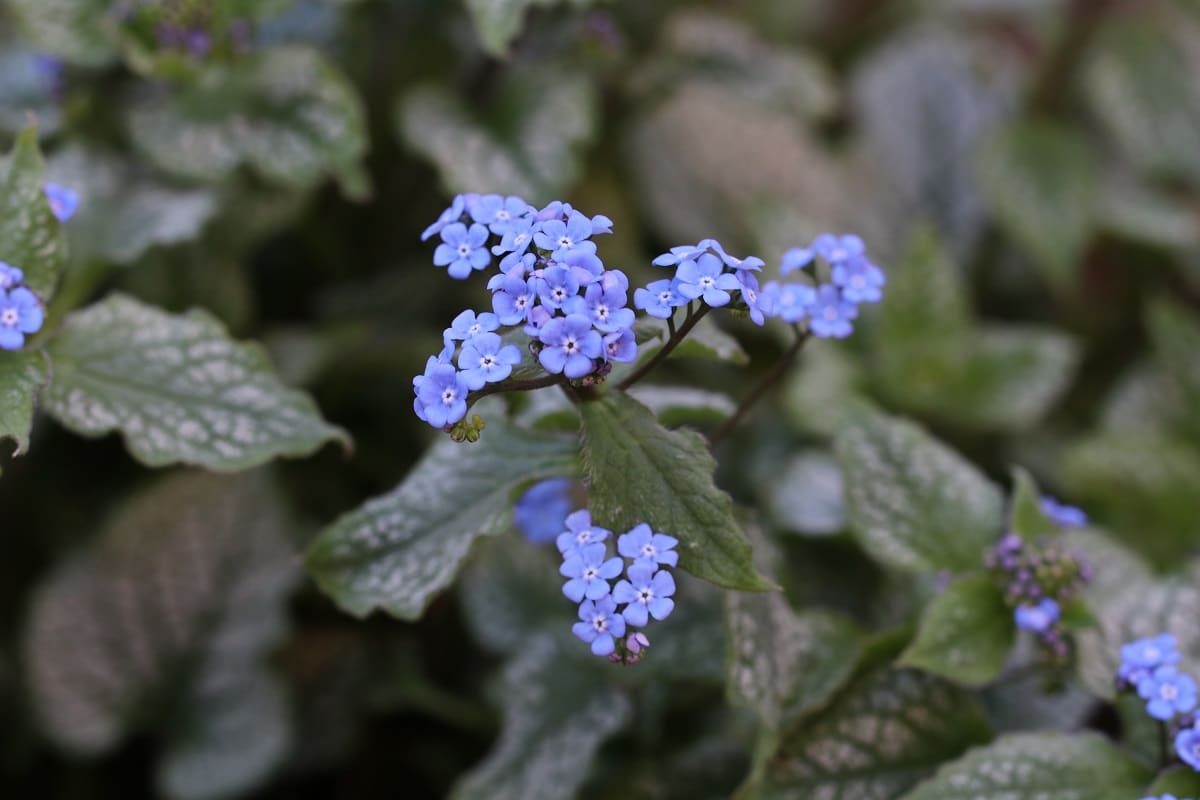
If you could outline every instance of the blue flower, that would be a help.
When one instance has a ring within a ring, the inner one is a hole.
[[[616,612],[616,605],[610,596],[605,596],[596,601],[586,600],[579,607],[579,617],[582,621],[573,625],[572,632],[583,641],[590,644],[593,654],[600,656],[607,656],[615,650],[615,637],[622,637],[625,632],[625,619]]]
[[[443,332],[443,339],[449,341],[464,341],[483,333],[487,333],[497,330],[501,323],[495,314],[485,312],[477,315],[474,311],[467,309],[454,318],[450,327]]]
[[[606,289],[601,283],[594,283],[587,288],[583,297],[579,298],[578,313],[583,313],[589,318],[596,329],[607,334],[629,328],[633,325],[635,316],[633,310],[625,307],[627,300],[625,291],[617,288]]]
[[[1140,697],[1147,701],[1147,712],[1153,717],[1161,721],[1168,721],[1178,713],[1189,713],[1197,707],[1197,687],[1195,681],[1189,676],[1180,672],[1173,666],[1160,666],[1151,673],[1141,677],[1137,684],[1137,690]]]
[[[493,308],[500,323],[504,325],[517,325],[526,322],[535,304],[536,294],[527,281],[517,277],[505,277],[500,284],[499,290],[493,294]]]
[[[766,298],[771,314],[790,324],[798,322],[805,318],[817,298],[817,293],[812,287],[805,284],[791,282],[781,284],[775,281],[771,281],[763,287],[761,292]]]
[[[766,264],[762,259],[754,256],[750,256],[745,258],[740,258],[733,256],[725,251],[719,241],[715,240],[704,240],[710,243],[711,248],[715,250],[724,264],[734,270],[758,272]]]
[[[603,357],[609,361],[625,363],[636,361],[638,351],[636,337],[632,329],[627,328],[604,336],[602,341],[603,347]]]
[[[851,302],[860,303],[864,302],[873,303],[882,300],[881,288],[886,282],[886,277],[882,271],[863,256],[854,256],[834,264],[832,271],[832,282],[841,287],[843,296]]]
[[[822,338],[844,338],[850,335],[853,329],[850,321],[857,317],[857,306],[843,299],[837,288],[829,284],[824,284],[817,290],[816,297],[808,309],[811,320],[809,324],[810,328],[815,335]]]
[[[530,310],[529,315],[528,322],[523,330],[530,338],[539,339],[545,326],[553,318],[552,311],[542,306],[536,306]]]
[[[790,249],[784,253],[781,259],[780,271],[781,275],[786,275],[798,269],[802,269],[813,261],[816,254],[814,250],[810,248],[795,247]]]
[[[595,253],[587,249],[579,248],[566,254],[559,263],[563,266],[568,267],[580,286],[589,285],[595,282],[605,274],[605,269],[602,261],[597,257]]]
[[[484,245],[488,237],[488,229],[482,225],[472,224],[470,228],[461,223],[451,223],[441,230],[442,243],[435,249],[434,266],[448,266],[448,272],[451,277],[458,279],[464,279],[470,275],[472,270],[483,270],[491,263],[491,256]]]
[[[614,601],[619,604],[628,604],[622,613],[626,622],[636,627],[643,627],[648,624],[648,617],[652,616],[655,620],[662,620],[669,616],[674,607],[674,601],[670,599],[676,589],[675,583],[670,573],[664,570],[656,571],[655,566],[639,562],[628,569],[628,580],[622,580],[617,583],[612,595]]]
[[[503,236],[511,229],[514,221],[527,217],[531,217],[534,210],[526,201],[517,196],[504,197],[498,194],[491,194],[480,197],[470,210],[470,216],[475,222],[488,226],[493,234]]]
[[[9,290],[21,284],[24,279],[24,274],[22,270],[5,262],[0,261],[0,290]]]
[[[520,217],[508,224],[502,234],[500,243],[491,248],[494,255],[510,254],[500,263],[503,269],[506,263],[511,263],[510,258],[514,256],[518,258],[523,255],[532,243],[539,224],[533,217]]]
[[[466,341],[459,356],[458,363],[463,378],[470,390],[478,390],[486,384],[501,381],[510,375],[514,366],[520,363],[521,355],[519,348],[514,345],[504,345],[500,336],[494,333],[481,333]]]
[[[679,543],[676,538],[660,533],[654,533],[647,523],[641,523],[618,538],[618,552],[622,556],[653,567],[662,564],[676,566],[678,562],[678,554],[672,549]]]
[[[707,252],[716,240],[706,239],[694,246],[688,245],[672,247],[668,253],[661,254],[651,262],[656,266],[675,266],[686,260],[694,260]]]
[[[1044,598],[1036,605],[1022,605],[1015,608],[1014,616],[1017,627],[1021,629],[1037,633],[1042,633],[1048,630],[1061,616],[1061,610],[1058,603],[1054,600],[1049,598]]]
[[[1177,754],[1182,759],[1195,770],[1200,771],[1200,723],[1192,728],[1186,729],[1177,734],[1174,742]]]
[[[26,336],[37,332],[44,324],[44,313],[36,296],[28,289],[22,286],[9,290],[0,290],[0,349],[13,351],[18,350],[24,345]]]
[[[569,253],[579,247],[594,250],[594,244],[588,242],[593,230],[591,221],[582,214],[572,211],[565,223],[559,219],[553,219],[543,222],[534,238],[536,245],[543,250],[552,251],[552,258],[557,261],[563,260]]]
[[[742,299],[746,306],[752,320],[756,325],[764,326],[766,316],[773,316],[773,298],[769,295],[764,295],[760,290],[757,277],[751,272],[739,272],[737,276]]]
[[[854,257],[862,255],[865,250],[863,240],[855,235],[837,235],[825,233],[815,237],[811,248],[833,267]]]
[[[1169,634],[1162,634],[1142,639],[1122,645],[1120,653],[1122,662],[1118,671],[1118,678],[1135,685],[1144,677],[1160,666],[1178,664],[1182,658],[1176,649],[1177,645],[1175,637]]]
[[[563,478],[546,480],[533,485],[515,502],[513,515],[514,523],[528,541],[538,544],[552,541],[557,537],[570,510],[571,504],[570,492],[571,480]]]
[[[450,206],[439,216],[438,220],[425,229],[421,236],[421,241],[425,241],[439,233],[450,224],[459,222],[466,209],[466,196],[460,194],[454,198]]]
[[[606,553],[604,544],[590,544],[566,555],[564,562],[560,567],[560,574],[570,579],[563,586],[563,593],[574,602],[579,602],[585,598],[595,600],[606,596],[611,592],[608,580],[616,577],[621,573],[623,564],[620,558],[606,559]]]
[[[686,260],[680,263],[676,273],[676,291],[688,299],[703,297],[705,303],[713,307],[720,307],[728,304],[732,299],[729,292],[738,289],[740,285],[735,275],[724,272],[724,265],[719,258],[709,253],[705,253],[697,260]]]
[[[1141,799],[1143,800],[1179,800],[1175,795],[1167,793],[1157,797],[1147,797]]]
[[[579,283],[572,271],[564,267],[555,265],[542,270],[541,276],[535,279],[535,287],[543,305],[551,309],[560,309],[571,298],[577,295],[579,290]]]
[[[419,404],[417,415],[435,428],[441,428],[448,424],[456,423],[464,417],[467,409],[466,400],[469,390],[464,378],[452,365],[435,361],[431,364],[427,364],[426,372],[418,385],[414,380]]]
[[[538,338],[544,345],[538,356],[540,364],[550,373],[562,373],[568,378],[581,378],[594,370],[594,359],[601,357],[602,345],[600,334],[593,330],[590,321],[582,315],[569,315],[565,317],[551,319],[542,326]]]
[[[608,217],[602,214],[593,216],[590,221],[592,228],[592,235],[611,234],[612,232],[613,221]]]
[[[565,522],[568,529],[557,536],[556,545],[564,557],[576,554],[584,547],[603,542],[611,535],[611,531],[593,525],[591,521],[590,512],[584,509],[575,511],[567,516]]]
[[[80,203],[80,199],[78,193],[67,187],[54,183],[46,183],[43,189],[52,212],[59,222],[67,222],[76,212]]]
[[[1044,515],[1055,524],[1061,527],[1086,527],[1089,521],[1085,512],[1078,508],[1059,503],[1055,498],[1045,494],[1041,499],[1041,509]]]
[[[634,298],[636,308],[641,309],[651,316],[663,319],[671,318],[675,308],[687,304],[687,299],[676,289],[677,281],[669,279],[664,279],[650,283],[647,287],[635,289]]]

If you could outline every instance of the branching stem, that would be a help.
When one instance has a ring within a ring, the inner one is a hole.
[[[658,352],[617,385],[617,390],[626,391],[640,380],[660,363],[667,358],[670,354],[683,340],[695,325],[707,314],[711,307],[703,304],[696,312],[690,308],[681,325],[671,335],[667,341]]]
[[[795,340],[780,357],[760,379],[758,383],[745,395],[732,415],[723,422],[709,437],[710,445],[715,445],[725,437],[745,416],[748,412],[774,384],[778,382],[787,371],[810,337],[808,332],[802,332],[797,325],[792,325]]]

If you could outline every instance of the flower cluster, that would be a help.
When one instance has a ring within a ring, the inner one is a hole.
[[[460,195],[422,235],[423,241],[439,234],[441,241],[434,253],[434,266],[445,267],[452,278],[463,279],[492,265],[494,256],[501,256],[499,271],[487,284],[492,293],[492,312],[464,311],[445,332],[443,352],[429,359],[424,374],[414,379],[416,415],[436,428],[457,424],[466,414],[468,393],[508,377],[521,359],[520,348],[505,343],[498,332],[503,327],[521,327],[530,340],[530,350],[547,373],[569,380],[596,381],[608,373],[613,362],[633,362],[638,348],[633,332],[634,312],[627,307],[628,278],[620,270],[606,269],[596,253],[595,235],[611,232],[611,220],[604,216],[588,217],[559,201],[539,211],[517,196]]]
[[[768,282],[761,290],[771,315],[791,324],[807,320],[808,331],[820,338],[844,338],[851,335],[860,304],[880,302],[886,278],[882,270],[868,259],[862,239],[857,236],[825,233],[817,236],[809,246],[793,248],[783,255],[780,272],[784,277],[799,270],[810,270],[803,273],[805,281]]]
[[[16,351],[24,346],[26,337],[40,330],[44,322],[44,314],[41,303],[37,297],[24,283],[24,275],[23,270],[0,261],[0,350]]]
[[[763,325],[770,310],[762,303],[757,276],[766,262],[756,257],[739,258],[728,254],[716,239],[705,239],[694,246],[678,246],[652,260],[655,266],[676,268],[674,278],[655,281],[634,292],[635,307],[656,318],[667,319],[673,316],[675,309],[697,300],[712,308],[729,306],[746,311],[757,325]]]
[[[243,17],[228,18],[228,14],[215,11],[212,3],[201,0],[124,0],[115,8],[115,16],[130,29],[152,36],[159,50],[187,53],[200,60],[223,47],[236,54],[246,53],[251,48],[251,23]]]
[[[1054,662],[1061,664],[1065,662],[1070,651],[1062,623],[1063,608],[1093,579],[1093,568],[1080,554],[1065,551],[1054,543],[1029,543],[1012,532],[1001,538],[986,558],[985,565],[993,574],[1004,593],[1006,603],[1014,609],[1014,619],[1018,628],[1033,633]]]
[[[1166,633],[1128,643],[1121,647],[1121,662],[1117,675],[1118,690],[1123,692],[1134,691],[1146,702],[1146,711],[1150,716],[1166,725],[1179,757],[1195,770],[1200,771],[1200,723],[1196,716],[1198,698],[1196,681],[1189,675],[1178,670],[1181,659],[1174,636]]]
[[[568,579],[563,586],[563,595],[579,605],[578,613],[580,621],[573,626],[573,633],[590,646],[593,653],[619,663],[632,664],[640,660],[649,643],[644,633],[627,629],[647,627],[650,618],[663,621],[674,609],[675,582],[667,567],[677,566],[676,538],[652,531],[648,524],[641,523],[617,539],[618,557],[608,558],[606,543],[613,532],[593,525],[588,510],[579,510],[566,517],[567,530],[558,536],[556,543],[564,559],[559,573]],[[624,572],[625,576],[613,586],[609,583]]]

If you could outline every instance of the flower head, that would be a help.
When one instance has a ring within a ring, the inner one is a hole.
[[[856,255],[836,263],[832,270],[832,282],[842,288],[842,294],[845,299],[854,303],[877,302],[882,299],[881,287],[887,282],[883,272],[863,255]]]
[[[738,272],[737,277],[742,299],[752,320],[756,325],[764,326],[766,316],[774,316],[773,296],[762,293],[756,275],[751,272]]]
[[[706,304],[713,307],[720,307],[728,304],[732,299],[729,292],[739,289],[740,285],[735,275],[724,272],[724,265],[719,258],[709,253],[705,253],[696,260],[686,260],[680,263],[676,273],[676,289],[680,294],[689,299],[703,298]]]
[[[1035,605],[1022,605],[1017,607],[1014,613],[1015,622],[1018,628],[1037,633],[1044,633],[1061,617],[1061,610],[1058,603],[1050,598],[1044,598]]]
[[[467,409],[466,402],[469,388],[463,375],[451,365],[434,360],[432,364],[427,364],[426,372],[419,383],[413,381],[417,391],[417,404],[416,408],[418,416],[435,428],[441,428],[448,424],[456,423],[464,417]]]
[[[788,323],[800,322],[809,312],[817,297],[816,291],[809,285],[794,282],[782,283],[771,281],[764,286],[761,293],[770,309],[770,313]]]
[[[470,210],[470,215],[474,222],[488,226],[493,234],[504,236],[512,227],[514,222],[526,217],[531,217],[534,210],[528,203],[518,196],[505,197],[498,194],[482,195]]]
[[[426,241],[433,236],[439,233],[449,225],[460,221],[466,209],[466,196],[460,194],[455,197],[449,207],[445,209],[436,221],[424,230],[421,236],[421,241]]]
[[[569,494],[571,483],[569,479],[562,478],[542,481],[533,485],[514,504],[514,524],[528,541],[538,544],[552,541],[557,537],[570,510],[571,502]]]
[[[493,295],[493,309],[499,322],[504,325],[517,325],[526,322],[536,302],[536,293],[528,281],[511,275],[503,277]]]
[[[1182,730],[1175,738],[1175,748],[1178,755],[1182,759],[1195,770],[1200,771],[1200,723],[1192,727]]]
[[[76,212],[80,203],[80,199],[78,193],[67,187],[54,183],[46,183],[43,188],[52,212],[59,222],[67,222]]]
[[[857,316],[857,306],[853,303],[846,301],[836,287],[826,284],[818,289],[814,300],[807,310],[811,317],[809,327],[816,336],[823,338],[846,338],[853,330],[851,323]]]
[[[0,290],[8,290],[17,286],[23,282],[24,278],[24,274],[22,270],[7,263],[0,261]]]
[[[1086,527],[1089,521],[1085,512],[1078,508],[1061,503],[1051,496],[1046,495],[1041,498],[1040,505],[1043,514],[1055,524],[1061,527]]]
[[[1189,676],[1180,672],[1173,666],[1160,666],[1151,673],[1141,677],[1137,684],[1137,690],[1140,697],[1147,701],[1147,712],[1153,717],[1161,721],[1168,721],[1177,714],[1185,714],[1197,709],[1197,687],[1195,681]]]
[[[676,538],[660,533],[654,533],[648,524],[642,522],[627,533],[620,536],[618,540],[618,552],[624,557],[653,566],[660,564],[674,566],[678,565],[678,555],[673,548],[679,543]]]
[[[579,617],[581,622],[575,623],[572,629],[573,633],[584,642],[590,644],[593,654],[600,656],[607,656],[615,650],[615,638],[625,635],[625,620],[616,610],[616,604],[610,596],[606,595],[594,601],[584,600],[579,607]]]
[[[0,349],[13,351],[18,350],[24,345],[26,336],[38,332],[44,323],[44,313],[36,296],[28,289],[22,286],[8,290],[0,289]]]
[[[606,559],[605,546],[601,543],[586,545],[567,555],[560,569],[560,574],[570,579],[563,585],[563,593],[574,602],[579,602],[586,598],[594,600],[607,596],[610,592],[609,580],[618,576],[622,570],[622,562],[620,558]]]
[[[1181,656],[1176,649],[1177,645],[1176,638],[1168,633],[1131,642],[1122,646],[1120,651],[1121,659],[1118,675],[1120,679],[1135,685],[1144,677],[1160,666],[1179,664]]]
[[[464,381],[471,390],[478,390],[486,384],[502,381],[510,375],[514,366],[520,363],[522,352],[514,345],[505,345],[500,336],[494,333],[481,333],[467,340],[459,356],[458,363]]]
[[[761,270],[765,263],[762,259],[754,256],[740,258],[727,253],[719,241],[714,240],[704,240],[710,243],[710,247],[718,253],[721,260],[725,265],[734,270],[757,272]]]
[[[558,265],[542,270],[542,276],[534,279],[538,295],[543,305],[551,309],[560,309],[572,298],[578,295],[579,283],[572,270]]]
[[[435,266],[447,266],[449,275],[457,279],[466,279],[473,270],[484,270],[491,262],[491,256],[484,245],[488,237],[488,229],[481,224],[472,224],[469,229],[465,224],[455,222],[445,226],[440,232],[443,243],[435,249],[434,262]]]
[[[670,599],[676,588],[672,575],[664,570],[657,570],[655,565],[639,562],[628,568],[628,580],[622,580],[617,583],[612,595],[615,602],[619,604],[628,604],[622,613],[627,623],[636,627],[645,627],[650,616],[657,620],[662,620],[669,616],[674,607],[674,601]]]
[[[864,253],[865,247],[862,239],[855,235],[838,235],[826,233],[815,237],[811,248],[832,266],[836,266]]]
[[[571,379],[584,377],[595,369],[594,360],[601,356],[602,344],[600,334],[593,330],[590,321],[580,314],[549,319],[540,330],[538,337],[544,346],[538,354],[539,362],[549,373],[560,373]]]
[[[603,348],[602,355],[608,361],[626,363],[635,361],[638,353],[636,337],[631,327],[607,334],[602,339]]]
[[[491,313],[483,313],[477,314],[472,310],[467,309],[454,318],[450,327],[444,331],[443,338],[448,341],[465,341],[483,333],[488,333],[496,330],[500,327],[500,322],[496,315]]]
[[[644,288],[635,289],[634,298],[636,308],[641,309],[651,316],[663,319],[671,318],[675,308],[687,304],[687,299],[677,290],[678,280],[663,279],[649,284]]]
[[[611,535],[611,531],[593,525],[591,521],[590,512],[585,509],[576,511],[566,516],[565,521],[568,531],[558,534],[556,544],[559,550],[565,557],[579,552],[584,547],[603,542]]]
[[[562,261],[571,251],[581,247],[594,251],[595,245],[587,241],[592,237],[593,229],[591,220],[579,212],[571,211],[565,223],[562,219],[550,219],[542,223],[534,238],[536,245],[543,250],[551,251],[553,260]]]
[[[627,300],[626,292],[618,287],[605,288],[600,282],[589,285],[582,298],[577,298],[578,302],[572,307],[572,313],[581,313],[586,315],[598,331],[609,333],[632,327],[635,315],[633,310],[625,307]]]
[[[502,233],[500,243],[493,246],[492,251],[494,255],[509,254],[509,257],[519,257],[524,254],[532,243],[539,223],[532,217],[525,216],[516,218],[506,224]],[[502,265],[508,261],[507,257]]]

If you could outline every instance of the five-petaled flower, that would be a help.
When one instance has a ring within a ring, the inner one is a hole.
[[[26,337],[40,330],[44,322],[44,314],[40,303],[32,291],[22,286],[8,290],[0,289],[0,349],[14,351],[23,347]]]
[[[615,637],[623,636],[625,632],[625,619],[616,611],[616,604],[610,595],[606,594],[595,601],[586,600],[581,603],[578,614],[581,622],[575,623],[572,629],[574,634],[583,641],[590,644],[593,654],[600,656],[607,656],[615,650]]]
[[[641,523],[618,538],[618,553],[624,557],[653,566],[660,564],[674,566],[678,565],[678,555],[673,548],[679,543],[676,538],[660,533],[655,533],[647,523]]]
[[[636,627],[643,627],[647,625],[649,615],[658,620],[662,620],[669,616],[674,607],[674,602],[671,598],[676,589],[674,580],[670,573],[665,570],[657,570],[653,564],[638,562],[627,570],[628,580],[622,580],[617,583],[611,595],[617,604],[627,604],[622,613],[626,622]]]
[[[622,561],[618,558],[606,558],[606,549],[603,543],[585,545],[567,556],[560,568],[560,574],[570,579],[563,585],[563,593],[574,602],[579,602],[586,598],[594,600],[607,596],[611,589],[608,581],[618,576],[622,570]]]
[[[1044,633],[1060,618],[1061,610],[1058,603],[1050,598],[1043,598],[1039,603],[1033,604],[1020,605],[1015,609],[1014,616],[1015,622],[1018,628],[1036,633]]]
[[[1168,665],[1158,667],[1151,673],[1142,677],[1137,684],[1137,690],[1140,697],[1147,701],[1147,712],[1153,717],[1161,721],[1168,721],[1176,715],[1193,711],[1197,705],[1197,687],[1195,681],[1189,676]]]
[[[435,250],[433,263],[437,266],[446,266],[451,277],[458,279],[466,279],[473,270],[484,270],[491,262],[491,256],[484,245],[487,240],[489,231],[484,225],[472,224],[469,229],[465,224],[455,222],[448,225],[440,231],[443,242]]]

